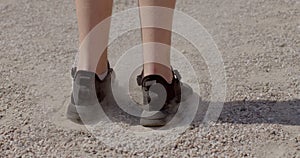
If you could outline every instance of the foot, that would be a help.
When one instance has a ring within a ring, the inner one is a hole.
[[[138,86],[142,86],[143,96],[144,111],[141,117],[140,122],[141,125],[149,127],[154,127],[163,126],[167,124],[173,117],[177,112],[181,101],[182,101],[193,93],[192,88],[185,84],[179,81],[181,78],[177,70],[173,70],[173,79],[170,85],[162,76],[156,75],[150,75],[143,78],[143,73],[137,77]]]
[[[72,69],[73,86],[73,91],[71,95],[71,101],[68,107],[67,112],[67,118],[74,122],[82,124],[96,124],[104,117],[101,105],[108,100],[108,95],[111,90],[111,77],[113,70],[109,67],[107,76],[102,80],[100,80],[97,74],[92,72],[84,71],[76,71],[76,69]]]

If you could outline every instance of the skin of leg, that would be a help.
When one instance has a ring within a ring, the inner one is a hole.
[[[143,47],[144,63],[144,76],[156,74],[162,76],[167,82],[171,83],[173,78],[170,62],[170,51],[172,30],[173,14],[173,9],[175,8],[176,0],[139,0],[140,12],[141,23],[142,29],[141,28],[142,34]],[[154,7],[148,7],[150,6],[156,6]],[[161,8],[165,7],[166,9]]]
[[[109,32],[110,20],[106,20],[106,24],[102,27],[98,27],[103,31],[95,31],[94,36],[99,36],[96,38],[90,37],[89,33],[100,23],[105,19],[111,16],[112,12],[113,0],[75,0],[76,5],[76,9],[78,21],[79,34],[80,44],[80,48],[77,69],[79,70],[83,70],[95,72],[99,74],[106,72],[107,68],[107,47],[109,36]],[[104,49],[102,50],[98,50],[96,45],[101,45]],[[97,56],[97,58],[94,57]]]

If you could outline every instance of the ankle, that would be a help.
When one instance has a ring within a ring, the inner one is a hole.
[[[108,71],[108,67],[107,62],[104,64],[98,64],[97,68],[96,69],[96,74],[100,75],[101,74],[106,73]]]
[[[158,75],[162,77],[170,84],[172,83],[173,77],[173,73],[171,67],[169,66],[164,65],[155,63],[150,63],[148,64],[144,64],[144,69],[143,76],[146,77],[144,76],[154,75]]]
[[[97,66],[96,73],[101,81],[102,80],[107,76],[109,69],[108,71],[109,67],[109,64],[107,60],[104,62],[99,62]]]

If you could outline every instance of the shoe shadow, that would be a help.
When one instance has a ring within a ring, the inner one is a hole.
[[[116,101],[113,101],[108,104],[103,106],[102,107],[102,108],[105,114],[109,120],[110,121],[116,123],[124,123],[132,126],[133,125],[139,125],[139,117],[135,116],[132,115],[126,112],[118,105]],[[131,105],[126,105],[129,106]]]
[[[197,116],[197,109],[203,106],[199,106],[199,101],[201,98],[196,93],[192,93],[194,94],[192,95],[182,99],[183,100],[180,104],[178,110],[176,114],[170,118],[169,122],[164,126],[156,127],[144,127],[149,129],[158,130],[168,130],[173,128],[189,126],[196,116]],[[140,124],[140,117],[138,116],[141,116],[143,111],[141,110],[140,111],[139,113],[135,112],[136,116],[129,114],[122,109],[127,109],[127,111],[139,111],[137,110],[129,110],[134,108],[136,109],[140,108],[141,109],[141,107],[135,107],[139,105],[134,104],[134,105],[127,104],[121,108],[116,102],[114,102],[109,104],[109,106],[103,106],[102,108],[108,118],[111,122],[118,122],[127,124],[131,126],[141,125]],[[205,110],[201,109],[203,110],[198,110],[199,112]],[[202,114],[198,114],[200,116],[202,116]]]
[[[225,102],[222,110],[218,119],[218,122],[224,123],[245,124],[254,124],[261,123],[272,124],[293,125],[300,126],[300,100],[296,99],[295,100],[283,101],[256,100],[250,101],[239,101]],[[194,124],[201,124],[205,117],[205,113],[207,112],[210,102],[200,100],[199,105],[195,119],[193,121]]]
[[[260,123],[289,125],[300,126],[300,100],[296,99],[295,100],[281,101],[260,100],[244,101],[239,101],[225,102],[218,118],[217,117],[217,121],[222,123],[245,124],[255,124]],[[165,129],[175,127],[184,126],[192,124],[202,124],[205,119],[207,119],[207,113],[210,105],[214,105],[207,101],[202,100],[200,96],[194,93],[192,97],[188,98],[186,102],[182,102],[177,113],[168,124],[164,127]],[[122,122],[131,125],[139,125],[139,117],[133,116],[125,112],[117,104],[108,110],[104,110],[112,122]],[[195,100],[199,102],[198,104],[195,104]],[[159,127],[154,129],[164,129]]]

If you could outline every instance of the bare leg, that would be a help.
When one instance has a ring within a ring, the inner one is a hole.
[[[110,23],[106,24],[101,27],[102,31],[97,32],[92,36],[97,36],[97,38],[90,37],[86,41],[87,36],[91,30],[105,19],[111,16],[112,10],[113,0],[76,0],[76,5],[78,21],[79,30],[80,38],[80,44],[84,43],[84,47],[80,49],[78,63],[77,67],[79,71],[80,70],[92,71],[92,72],[96,71],[97,74],[101,74],[107,71],[107,48],[109,32],[109,27]],[[101,45],[105,50],[98,50],[96,45]],[[102,53],[100,59],[94,57]]]
[[[144,76],[156,74],[162,76],[166,81],[170,83],[172,81],[173,77],[170,64],[170,51],[172,28],[173,10],[175,6],[176,0],[139,0],[139,7],[146,7],[140,9],[141,22],[142,26],[142,38],[143,42],[144,66]],[[170,8],[171,9],[152,9],[146,6],[154,6]],[[156,27],[161,25],[164,29]],[[148,27],[153,26],[155,27]],[[156,12],[159,11],[159,13]]]

